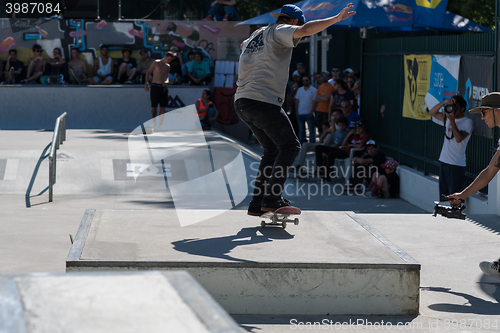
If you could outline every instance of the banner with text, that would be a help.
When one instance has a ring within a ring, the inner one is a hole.
[[[419,120],[428,120],[431,118],[427,112],[427,107],[425,101],[425,97],[429,88],[430,78],[430,74],[432,59],[432,55],[404,55],[404,77],[405,85],[403,107],[403,117],[411,118]]]
[[[461,96],[463,96],[467,103],[467,110],[479,106],[483,95],[493,91],[493,73],[494,57],[475,56],[462,56],[458,86],[458,91]],[[493,131],[487,126],[485,122],[481,120],[480,114],[471,114],[467,111],[465,115],[474,121],[474,134],[488,138],[493,138]]]
[[[425,98],[426,103],[429,110],[433,108],[437,104],[457,94],[457,89],[460,66],[460,56],[454,56],[432,55],[432,62],[430,78],[430,86]]]

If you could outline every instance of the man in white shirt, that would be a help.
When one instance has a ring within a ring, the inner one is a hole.
[[[316,96],[317,89],[311,86],[311,82],[309,76],[303,76],[302,79],[303,86],[299,88],[295,97],[295,101],[297,113],[297,118],[299,129],[299,141],[302,145],[305,141],[306,135],[305,124],[307,123],[308,128],[309,132],[310,143],[315,143],[316,134],[315,123],[315,119],[313,113],[315,108],[316,102],[314,102],[315,94]]]
[[[473,129],[473,121],[463,115],[467,105],[463,97],[456,95],[436,105],[429,111],[429,115],[437,119],[444,127],[444,142],[439,159],[440,163],[439,186],[440,195],[449,195],[461,191],[465,188],[466,147]],[[444,114],[439,111],[443,108]]]

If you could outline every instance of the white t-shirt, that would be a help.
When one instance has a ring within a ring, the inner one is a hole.
[[[316,95],[317,89],[311,86],[306,90],[305,87],[300,87],[297,91],[295,98],[299,100],[298,107],[298,114],[301,115],[305,115],[309,114],[312,110],[314,102],[314,99]]]
[[[451,139],[444,138],[444,141],[439,160],[440,161],[447,164],[465,167],[466,165],[466,157],[465,153],[467,144],[471,136],[474,127],[473,122],[471,119],[464,116],[464,117],[455,120],[458,130],[466,132],[470,134],[464,139],[459,144],[454,137]],[[446,128],[445,132],[448,137],[452,137],[453,133],[451,127],[450,121],[444,115],[446,124]],[[438,121],[439,124],[443,125],[442,121]]]
[[[235,101],[241,98],[246,98],[281,106],[285,97],[286,86],[289,75],[289,69],[293,48],[299,43],[300,39],[294,39],[293,35],[298,26],[294,26],[285,24],[272,24],[268,26],[258,29],[247,39],[243,43],[242,51],[239,61],[239,65],[237,86],[238,86],[235,96]]]

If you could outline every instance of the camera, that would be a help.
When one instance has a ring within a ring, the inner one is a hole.
[[[451,204],[451,200],[448,199],[445,195],[441,195],[440,201],[450,201],[451,206],[443,206],[439,205],[439,202],[435,201],[434,213],[433,215],[434,217],[438,214],[448,218],[452,218],[465,220],[466,216],[467,215],[463,213],[463,211],[466,207],[467,206],[463,205],[463,200],[460,200],[460,203],[456,204]]]
[[[446,104],[444,107],[444,112],[448,113],[449,114],[450,114],[457,110],[457,107],[453,104]]]

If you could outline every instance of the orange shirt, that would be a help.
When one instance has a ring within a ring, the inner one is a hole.
[[[324,83],[317,88],[317,92],[316,95],[323,97],[330,96],[334,89],[333,85],[329,83]],[[318,102],[317,107],[315,111],[328,113],[329,111],[329,106],[330,100],[329,100],[322,102]]]

